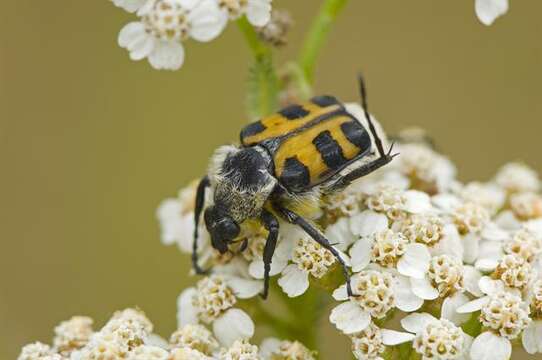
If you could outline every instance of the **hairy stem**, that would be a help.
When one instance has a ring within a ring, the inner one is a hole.
[[[266,44],[262,42],[254,28],[245,17],[243,17],[236,22],[243,35],[253,55],[254,60],[250,70],[248,82],[246,100],[249,117],[253,120],[269,114],[276,110],[279,90],[279,84],[272,58],[272,51]]]
[[[332,24],[346,4],[348,0],[325,0],[321,7],[318,15],[312,24],[306,38],[299,57],[299,64],[308,83],[312,85],[314,77],[314,69],[318,55],[326,40]]]

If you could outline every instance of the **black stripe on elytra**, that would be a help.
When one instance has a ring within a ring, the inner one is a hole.
[[[243,128],[240,134],[241,142],[246,138],[260,133],[267,129],[266,128],[262,123],[261,121],[257,121],[248,125]]]
[[[326,130],[316,136],[312,141],[327,167],[331,169],[338,169],[349,161],[344,156],[342,149],[338,142],[332,137],[330,131]]]
[[[298,104],[294,104],[286,107],[277,112],[283,116],[287,119],[289,120],[293,120],[305,117],[310,113],[300,105]]]
[[[310,176],[309,169],[295,157],[290,157],[285,160],[284,167],[279,179],[283,186],[292,191],[301,191],[307,188],[310,184]]]
[[[341,105],[340,103],[335,97],[326,95],[321,95],[323,96],[317,96],[310,99],[311,102],[321,107],[327,107],[333,105]]]
[[[355,120],[352,120],[341,124],[341,129],[343,133],[349,142],[356,146],[362,151],[370,149],[371,145],[371,140],[369,135],[367,131],[359,121]]]

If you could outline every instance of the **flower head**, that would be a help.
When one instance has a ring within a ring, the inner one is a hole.
[[[271,17],[271,0],[218,0],[218,4],[225,17],[234,20],[245,14],[250,23],[255,26],[263,26],[267,24]]]
[[[248,341],[242,340],[243,341],[238,340],[231,345],[229,349],[224,349],[219,355],[218,360],[260,360],[258,353],[258,347],[249,343]]]
[[[436,256],[431,259],[428,275],[431,282],[437,289],[440,296],[444,298],[456,292],[462,290],[464,286],[463,281],[463,263],[456,258],[448,255],[439,255],[441,256]]]
[[[56,351],[65,356],[67,356],[73,351],[81,348],[86,345],[93,333],[92,325],[93,321],[91,318],[83,316],[75,316],[68,320],[63,322],[54,328],[55,336],[53,340],[53,345]]]
[[[506,286],[514,288],[523,289],[529,284],[533,276],[533,271],[531,265],[521,256],[513,254],[504,256],[498,264],[493,274],[494,277],[502,280]]]
[[[418,333],[413,343],[413,348],[418,354],[422,355],[422,359],[431,359],[435,358],[442,359],[456,359],[461,358],[464,353],[466,345],[465,335],[460,328],[456,327],[453,323],[445,319],[441,319],[438,321],[428,323],[424,329]]]
[[[473,233],[477,233],[481,232],[490,219],[489,214],[485,208],[478,204],[469,202],[462,205],[455,210],[454,214],[454,221],[458,229],[461,234]]]
[[[508,163],[500,168],[495,177],[495,182],[509,193],[524,192],[537,192],[540,188],[540,181],[537,174],[534,170],[522,163]],[[484,0],[487,2],[496,1],[507,2],[507,0]]]
[[[523,302],[519,296],[506,292],[501,292],[494,295],[490,296],[488,303],[482,308],[480,318],[482,325],[497,332],[501,336],[508,339],[514,339],[520,334],[522,330],[526,328],[530,321],[527,305]]]
[[[209,330],[203,326],[198,324],[188,324],[173,333],[170,338],[169,343],[171,348],[182,348],[186,347],[197,350],[206,355],[212,355],[220,347],[217,341]]]
[[[222,16],[217,4],[214,0],[151,0],[138,10],[139,21],[129,23],[119,32],[118,42],[120,46],[127,49],[130,53],[130,58],[137,61],[146,58],[155,69],[178,70],[184,62],[184,49],[181,42],[190,37],[199,41],[209,41],[215,38],[222,32],[227,20]]]
[[[54,352],[49,345],[44,344],[39,342],[36,342],[31,344],[25,345],[22,349],[17,359],[20,360],[62,360],[62,357]]]

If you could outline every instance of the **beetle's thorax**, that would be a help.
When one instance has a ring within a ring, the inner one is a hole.
[[[264,150],[258,147],[240,148],[232,146],[223,146],[215,152],[209,172],[214,193],[214,204],[223,209],[236,221],[240,223],[249,218],[255,218],[259,216],[264,205],[278,181],[271,175],[269,170],[271,159]]]

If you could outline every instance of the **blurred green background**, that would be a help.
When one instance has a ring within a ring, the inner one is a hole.
[[[100,324],[116,309],[136,305],[145,310],[161,334],[168,335],[175,327],[175,299],[182,288],[194,281],[186,276],[189,269],[188,257],[161,245],[154,210],[163,198],[175,195],[179,187],[204,172],[209,155],[216,146],[237,139],[238,130],[244,123],[244,93],[249,54],[234,24],[220,38],[208,44],[188,43],[186,63],[179,72],[156,72],[146,62],[134,63],[116,44],[117,32],[133,17],[104,0],[70,1],[4,0],[0,14],[0,188],[0,359],[13,359],[23,344],[37,340],[50,342],[54,325],[76,313],[90,315]],[[333,93],[345,100],[357,100],[355,73],[362,68],[368,81],[371,109],[391,134],[408,125],[419,125],[427,129],[442,150],[458,165],[462,179],[488,179],[504,161],[522,159],[540,171],[542,164],[538,142],[542,131],[542,1],[512,1],[510,12],[489,28],[480,24],[474,14],[473,1],[356,1],[351,1],[333,31],[317,69],[317,92]],[[296,24],[280,59],[294,56],[319,1],[275,1],[275,6],[290,9]],[[331,331],[324,339],[328,354],[337,354],[332,347],[346,349],[346,339]]]

